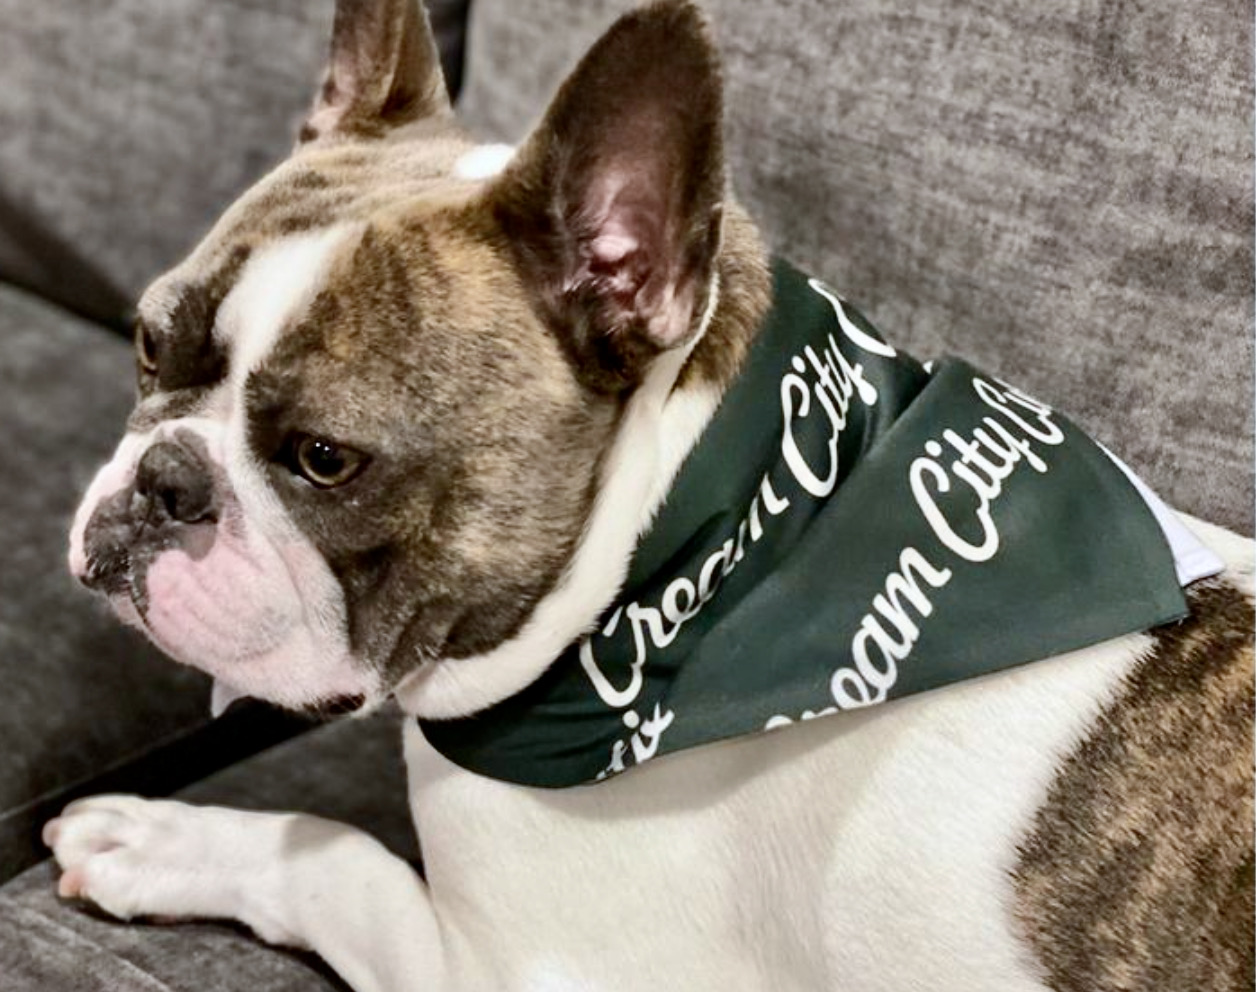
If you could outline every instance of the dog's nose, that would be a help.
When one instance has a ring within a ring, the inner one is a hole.
[[[150,522],[158,522],[164,519],[188,524],[213,520],[216,516],[214,485],[211,473],[196,453],[175,442],[161,441],[149,447],[136,467],[135,492],[146,503]]]

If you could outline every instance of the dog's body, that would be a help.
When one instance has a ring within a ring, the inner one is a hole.
[[[187,262],[154,286],[140,306],[141,401],[119,453],[93,484],[75,526],[70,565],[173,654],[246,692],[299,706],[350,695],[374,704],[394,693],[409,712],[434,719],[475,712],[528,686],[613,600],[639,537],[738,367],[768,306],[767,266],[750,222],[724,197],[715,55],[692,8],[667,3],[623,20],[581,65],[532,139],[514,157],[470,145],[450,123],[424,22],[408,2],[340,5],[331,74],[296,155],[237,204]],[[437,754],[410,720],[405,745],[426,880],[361,832],[319,820],[106,796],[75,805],[49,827],[65,894],[86,897],[115,915],[238,918],[266,939],[315,949],[358,990],[775,989],[960,990],[1227,989],[1251,985],[1251,544],[1206,524],[1191,524],[1227,571],[1192,588],[1189,621],[856,713],[679,753],[594,786],[548,792],[468,773]]]

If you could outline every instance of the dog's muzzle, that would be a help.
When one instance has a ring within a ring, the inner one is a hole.
[[[109,594],[130,590],[136,567],[151,560],[159,552],[175,548],[193,551],[203,533],[217,522],[220,508],[214,478],[203,441],[189,431],[180,431],[173,437],[154,442],[137,462],[133,483],[101,500],[90,518],[83,534],[86,568],[76,576],[89,588]]]

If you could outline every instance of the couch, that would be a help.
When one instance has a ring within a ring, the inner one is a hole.
[[[970,0],[708,1],[726,57],[730,164],[735,186],[776,250],[842,289],[896,342],[921,356],[958,353],[1066,410],[1182,509],[1252,534],[1252,24],[1247,10],[1226,0],[980,4]],[[0,0],[0,412],[8,458],[0,489],[7,559],[0,573],[0,990],[303,990],[343,988],[316,960],[266,947],[231,925],[123,926],[58,900],[38,826],[73,797],[115,789],[251,807],[307,810],[362,825],[416,864],[420,854],[408,828],[396,713],[317,726],[249,702],[212,721],[205,679],[173,664],[116,624],[64,572],[65,531],[81,490],[118,438],[134,388],[126,312],[147,281],[182,255],[237,192],[286,152],[317,79],[330,26],[332,0]],[[526,132],[564,72],[628,0],[477,0],[431,3],[450,79],[464,74],[459,113],[485,139],[514,141]]]

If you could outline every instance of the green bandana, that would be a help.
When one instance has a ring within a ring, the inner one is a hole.
[[[1187,612],[1172,552],[1149,506],[1105,451],[1057,412],[959,360],[945,359],[927,369],[889,347],[862,316],[825,287],[778,261],[774,267],[774,306],[737,379],[683,466],[652,527],[639,541],[624,589],[589,637],[567,649],[540,679],[519,694],[469,718],[420,722],[427,740],[450,760],[474,772],[519,784],[558,787],[598,781],[657,755],[881,702],[1066,652],[1183,617]]]

